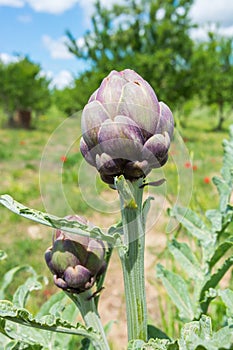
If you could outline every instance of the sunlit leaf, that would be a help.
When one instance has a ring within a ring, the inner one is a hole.
[[[53,215],[32,209],[31,209],[16,201],[12,197],[8,195],[2,195],[0,198],[0,203],[13,212],[26,218],[31,220],[45,225],[50,227],[60,229],[72,233],[95,238],[105,240],[111,243],[114,243],[114,237],[102,232],[100,228],[96,227],[89,226],[77,221],[71,221],[64,218],[60,218]]]
[[[211,297],[211,296],[206,298],[206,292],[210,291],[209,290],[209,289],[214,288],[218,285],[219,282],[228,270],[233,264],[233,257],[231,257],[226,260],[225,260],[223,264],[217,271],[217,272],[210,276],[207,281],[204,285],[201,291],[200,296],[200,303],[203,313],[206,313],[210,302],[212,298]]]
[[[173,255],[174,257],[183,269],[188,275],[190,278],[197,280],[195,279],[203,280],[203,273],[201,269],[200,265],[197,259],[191,250],[189,246],[185,243],[180,243],[174,239],[169,245],[168,247],[170,251]]]
[[[24,266],[18,266],[6,272],[2,279],[1,283],[0,294],[0,299],[4,299],[5,293],[5,291],[12,282],[15,277],[18,273],[25,272],[27,272],[33,275],[34,276],[36,276],[36,272],[35,271],[31,266],[26,265]]]
[[[228,238],[227,241],[224,242],[219,245],[214,252],[214,253],[211,258],[209,262],[209,265],[210,271],[213,267],[224,255],[233,245],[233,236],[232,236]]]
[[[73,334],[85,336],[89,338],[94,339],[98,338],[100,336],[91,328],[87,328],[82,325],[78,323],[74,326],[67,321],[66,320],[62,320],[51,315],[42,319],[38,319],[33,317],[26,309],[20,308],[15,307],[11,302],[4,300],[0,301],[0,317],[27,327],[32,327],[49,331],[68,334]]]
[[[194,317],[194,308],[192,304],[191,300],[189,296],[188,288],[186,283],[182,277],[172,272],[165,269],[162,265],[158,264],[157,267],[157,277],[160,278],[170,297],[178,309],[179,310],[180,318],[183,318],[187,320],[192,320]]]

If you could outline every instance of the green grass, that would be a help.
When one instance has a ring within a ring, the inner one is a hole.
[[[95,210],[95,205],[91,206],[83,199],[83,195],[91,196],[94,188],[97,194],[108,191],[110,197],[112,192],[99,178],[92,179],[86,168],[79,150],[80,124],[80,119],[65,120],[63,115],[53,107],[46,115],[39,119],[35,129],[30,130],[14,129],[0,129],[0,152],[1,194],[7,193],[27,206],[43,211],[47,210],[52,214],[63,216],[74,213],[91,217]],[[213,128],[216,123],[210,109],[195,107],[188,117],[185,128],[178,127],[179,132],[183,139],[181,143],[173,142],[170,153],[170,158],[166,166],[159,170],[154,170],[148,178],[153,181],[162,177],[166,178],[166,187],[150,189],[151,193],[165,193],[172,207],[178,198],[181,205],[188,205],[200,213],[217,206],[218,200],[218,194],[213,184],[209,180],[220,172],[223,152],[222,147],[222,140],[228,137],[228,127],[233,121],[232,116],[228,119],[222,132],[212,132]],[[1,277],[8,269],[20,264],[28,264],[33,266],[39,274],[49,276],[50,283],[45,290],[55,290],[51,283],[51,278],[43,258],[44,251],[51,244],[52,230],[38,226],[1,208],[1,222],[0,231],[1,249],[6,251],[8,259],[0,264],[0,273]],[[38,305],[48,298],[46,293],[42,293],[37,300]],[[84,173],[77,173],[80,166]],[[100,214],[98,225],[102,223]],[[37,233],[33,236],[33,230]]]

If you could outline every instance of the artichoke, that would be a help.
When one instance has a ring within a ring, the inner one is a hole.
[[[112,71],[102,82],[100,86],[92,95],[83,110],[81,122],[82,136],[80,143],[80,150],[86,161],[97,169],[101,176],[102,180],[109,184],[114,184],[114,177],[124,174],[125,178],[134,181],[141,177],[145,177],[153,168],[157,168],[162,166],[166,163],[171,139],[173,134],[174,122],[172,113],[167,105],[162,102],[159,102],[152,87],[139,75],[132,70],[128,69],[120,72]]]
[[[106,265],[104,258],[105,254],[105,247],[102,241],[83,236],[68,233],[60,230],[56,230],[53,239],[53,244],[45,253],[45,260],[50,270],[54,276],[54,281],[55,285],[64,290],[74,293],[80,293],[89,289],[94,285],[96,278],[102,274],[105,271]],[[72,221],[78,221],[85,224],[85,220],[77,216],[70,216],[66,218]]]

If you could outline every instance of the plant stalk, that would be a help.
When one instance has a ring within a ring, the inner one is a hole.
[[[92,293],[90,290],[85,291],[85,292],[78,294],[67,293],[67,294],[76,305],[78,308],[87,327],[91,327],[97,332],[95,340],[91,339],[93,345],[96,350],[110,350],[110,348],[104,331],[103,326],[98,313]]]
[[[145,229],[143,220],[142,205],[142,199],[143,189],[139,187],[139,183],[135,182],[130,185],[135,201],[136,206],[132,205],[127,206],[120,192],[121,209],[124,237],[124,242],[127,248],[119,247],[119,254],[121,261],[123,272],[125,292],[127,318],[128,340],[139,339],[147,341],[147,313],[145,288],[144,267],[145,234]]]

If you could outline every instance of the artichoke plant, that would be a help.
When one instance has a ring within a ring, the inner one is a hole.
[[[168,152],[174,128],[174,122],[172,113],[167,105],[162,102],[159,102],[153,89],[142,77],[132,70],[127,69],[120,72],[112,71],[102,82],[99,88],[93,93],[83,111],[81,120],[82,136],[80,143],[80,149],[82,154],[88,163],[96,167],[104,181],[109,184],[114,184],[114,177],[123,174],[125,178],[133,181],[145,176],[154,168],[162,167],[166,163],[168,156]]]
[[[106,265],[104,260],[105,252],[105,247],[102,241],[83,236],[68,233],[60,230],[56,230],[53,239],[53,244],[45,253],[45,259],[48,266],[54,276],[54,281],[55,285],[64,290],[74,293],[80,293],[91,288],[94,284],[97,277],[101,275],[105,270]],[[70,216],[66,219],[73,221],[80,221],[85,224],[84,219],[77,216]]]

